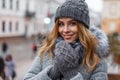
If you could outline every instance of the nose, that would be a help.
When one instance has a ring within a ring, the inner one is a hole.
[[[69,28],[67,24],[66,26],[65,24],[63,32],[64,31],[65,32],[69,32]]]

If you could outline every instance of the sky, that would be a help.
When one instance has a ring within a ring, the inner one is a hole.
[[[86,0],[87,4],[88,2],[89,9],[90,7],[93,11],[100,12],[102,11],[103,4],[103,0]]]

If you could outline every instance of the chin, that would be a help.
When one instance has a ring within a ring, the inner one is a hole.
[[[66,42],[70,43],[74,42],[70,40],[65,40]]]

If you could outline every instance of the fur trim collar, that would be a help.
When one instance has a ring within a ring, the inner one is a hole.
[[[109,43],[107,35],[104,33],[106,32],[104,32],[100,29],[94,26],[92,26],[91,28],[90,26],[90,31],[97,37],[99,41],[99,45],[97,45],[97,47],[95,49],[96,53],[101,57],[103,57],[107,55],[109,50]]]

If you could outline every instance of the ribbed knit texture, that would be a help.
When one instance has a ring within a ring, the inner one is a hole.
[[[58,70],[56,66],[53,66],[48,73],[48,76],[53,80],[58,80],[56,79],[60,77],[61,76],[62,76]]]
[[[79,68],[79,64],[77,67],[69,68],[65,71],[60,70],[63,72],[61,72],[63,75],[65,79],[70,80],[70,78],[72,78],[78,74]]]
[[[55,80],[61,76],[63,76],[67,78],[68,79],[72,77],[70,76],[74,76],[77,75],[78,69],[78,64],[80,64],[82,60],[83,54],[83,48],[81,44],[77,41],[74,41],[74,42],[70,44],[64,41],[62,37],[58,37],[55,42],[55,46],[54,55],[55,53],[53,60],[53,65],[54,65],[50,70],[48,73],[48,76],[53,80]]]
[[[59,70],[58,67],[59,65],[57,63],[55,58],[53,58],[53,67],[49,70],[48,75],[52,80],[56,80],[62,76],[62,75]]]
[[[61,39],[63,38],[58,38],[56,41],[58,42],[56,43],[54,52],[55,56],[54,58],[56,61],[56,65],[58,66],[59,70],[63,76],[65,78],[69,80],[70,78],[76,75],[77,75],[79,67],[79,66],[81,62],[80,60],[83,60],[79,58],[82,58],[83,54],[83,48],[81,44],[76,42],[75,42],[71,44],[70,44],[65,41]]]
[[[59,8],[58,6],[55,16],[55,21],[60,18],[67,17],[67,18],[71,18],[80,22],[84,24],[82,25],[85,25],[86,28],[89,28],[90,21],[89,14],[89,10],[87,4],[84,0],[67,0],[67,1],[63,3]]]

